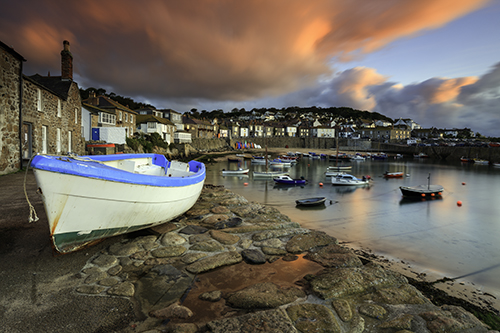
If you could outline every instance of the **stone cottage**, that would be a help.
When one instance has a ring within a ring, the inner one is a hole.
[[[79,154],[84,154],[84,144],[81,134],[81,100],[77,83],[73,81],[73,59],[68,41],[64,41],[61,53],[61,76],[42,76],[38,74],[28,76],[22,75],[22,57],[7,47],[2,42],[2,75],[0,82],[3,97],[0,108],[0,127],[2,134],[2,152],[0,170],[0,175],[15,171],[26,165],[35,154],[61,154],[72,152]],[[5,159],[8,163],[2,163]]]

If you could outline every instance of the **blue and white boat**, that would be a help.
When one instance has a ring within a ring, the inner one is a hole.
[[[118,154],[95,156],[64,156],[36,155],[31,164],[44,205],[54,248],[61,253],[72,252],[101,239],[158,225],[171,220],[189,210],[196,202],[203,188],[206,172],[204,164],[196,161],[186,163],[167,160],[163,154]]]

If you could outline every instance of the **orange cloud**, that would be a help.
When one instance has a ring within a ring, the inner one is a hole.
[[[436,87],[432,90],[432,94],[430,97],[430,103],[435,104],[449,102],[454,101],[461,92],[461,87],[469,85],[474,83],[478,81],[478,77],[461,77],[463,78],[452,79],[448,79],[444,80]]]

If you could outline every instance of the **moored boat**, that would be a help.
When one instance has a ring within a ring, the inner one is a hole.
[[[335,177],[332,177],[332,185],[341,186],[355,186],[368,185],[370,180],[367,177],[363,176],[362,179],[358,179],[358,178],[352,175],[348,174],[340,174]]]
[[[347,171],[352,169],[352,166],[330,166],[327,168],[327,172],[332,172]]]
[[[475,158],[474,161],[475,164],[484,165],[488,165],[489,163],[489,161],[477,158]]]
[[[238,168],[238,170],[222,170],[222,174],[225,175],[237,175],[248,174],[249,170],[250,169],[246,169]]]
[[[307,182],[308,181],[303,178],[298,179],[294,179],[287,175],[283,175],[283,176],[274,177],[273,179],[275,183],[279,184],[292,185],[305,185]]]
[[[204,184],[206,171],[203,163],[195,161],[187,163],[167,160],[163,154],[116,154],[114,155],[97,155],[90,158],[83,156],[62,156],[40,155],[35,156],[31,164],[47,216],[50,234],[55,250],[61,253],[67,253],[78,250],[101,239],[159,225],[175,218],[190,209],[199,197]]]
[[[384,178],[402,178],[404,174],[402,173],[404,172],[385,172],[383,175]]]
[[[253,174],[253,178],[264,179],[272,179],[275,177],[286,175],[286,173],[277,171],[278,172],[258,172],[254,171]]]
[[[428,178],[428,185],[408,186],[400,186],[400,189],[404,197],[413,198],[427,198],[440,197],[444,190],[443,186],[439,185],[431,185],[430,182],[430,172]]]
[[[296,200],[296,205],[299,206],[313,206],[324,205],[326,200],[326,197],[316,197],[314,198],[309,198]]]

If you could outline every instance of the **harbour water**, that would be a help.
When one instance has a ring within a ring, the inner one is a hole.
[[[330,178],[324,175],[327,167],[336,163],[325,160],[304,159],[286,171],[293,178],[303,177],[309,181],[305,186],[277,186],[274,181],[253,179],[251,171],[263,171],[265,166],[251,164],[249,160],[242,161],[239,167],[250,168],[249,176],[222,176],[222,169],[238,169],[238,163],[224,161],[207,166],[207,183],[222,185],[252,201],[275,207],[305,228],[323,231],[350,247],[368,249],[391,260],[408,263],[414,270],[438,277],[447,277],[473,284],[475,288],[500,298],[500,202],[500,168],[486,165],[463,164],[459,161],[447,162],[423,158],[404,157],[399,159],[373,160],[346,163],[352,166],[351,174],[358,176],[368,175],[373,179],[369,187],[346,187],[332,186]],[[400,186],[426,185],[430,174],[430,184],[438,184],[444,187],[443,197],[430,200],[407,200],[402,198]],[[296,206],[295,200],[310,197],[327,197],[326,206],[302,208]],[[404,178],[385,179],[382,175],[386,172],[404,172]]]

